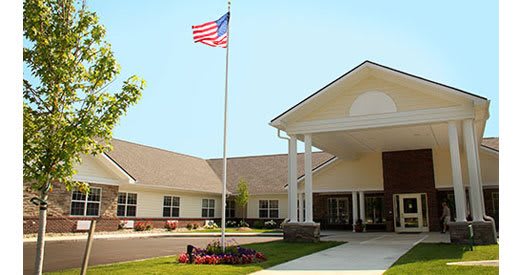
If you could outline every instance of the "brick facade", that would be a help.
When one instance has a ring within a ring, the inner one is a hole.
[[[436,231],[440,230],[437,192],[435,186],[434,169],[431,149],[422,149],[418,150],[400,151],[382,153],[383,169],[383,176],[385,195],[385,203],[387,227],[387,231],[394,231],[394,227],[393,198],[394,194],[407,193],[426,193],[427,197],[429,224],[429,231]]]
[[[96,187],[101,188],[101,194],[100,213],[99,217],[74,217],[70,216],[71,198],[71,192],[67,191],[64,185],[54,182],[52,190],[49,194],[48,199],[47,226],[47,232],[76,232],[77,220],[98,220],[96,231],[105,231],[116,230],[119,224],[119,220],[116,215],[117,207],[118,186],[105,185],[99,184],[91,184],[91,187]],[[36,233],[38,230],[39,208],[29,201],[33,197],[38,196],[38,192],[31,190],[30,185],[25,183],[23,194],[23,231],[25,234],[30,233]]]

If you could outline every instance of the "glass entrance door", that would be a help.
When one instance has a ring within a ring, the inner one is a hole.
[[[328,198],[328,224],[337,225],[345,225],[350,224],[349,219],[349,204],[347,198],[339,197],[341,198]]]
[[[419,232],[428,231],[426,196],[425,194],[394,194],[395,222],[395,228],[396,232]]]

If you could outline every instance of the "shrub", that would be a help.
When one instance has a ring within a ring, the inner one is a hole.
[[[253,225],[254,228],[260,229],[264,227],[264,222],[260,220],[258,220],[254,222]]]
[[[237,222],[232,220],[226,222],[226,227],[232,227],[230,228],[235,227],[237,226]]]
[[[175,230],[177,228],[178,222],[179,221],[166,221],[165,225],[164,227],[169,231]]]
[[[261,262],[266,260],[265,255],[252,249],[244,248],[236,244],[226,244],[225,251],[223,254],[221,245],[219,241],[215,241],[207,245],[206,249],[194,248],[192,253],[193,257],[193,264],[244,264]],[[189,256],[184,252],[179,255],[178,262],[183,263],[189,263]]]
[[[147,222],[136,222],[134,226],[134,230],[136,231],[140,231],[151,230],[153,227],[151,223]]]
[[[220,227],[213,221],[209,220],[210,221],[207,221],[204,227],[206,229],[216,229]]]
[[[277,225],[275,221],[273,220],[271,220],[264,223],[265,228],[270,229],[276,228]]]
[[[186,226],[186,227],[188,230],[192,230],[193,229],[193,225],[188,223]]]
[[[243,220],[241,220],[239,224],[239,227],[249,227],[249,224]]]
[[[193,229],[198,229],[199,227],[199,225],[195,223],[193,225]]]

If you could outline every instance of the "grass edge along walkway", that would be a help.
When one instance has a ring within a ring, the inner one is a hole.
[[[270,242],[246,244],[241,246],[254,249],[265,254],[267,258],[265,262],[242,265],[212,265],[178,264],[177,259],[178,255],[153,258],[144,260],[118,263],[89,267],[88,274],[176,274],[246,274],[261,270],[301,257],[342,244],[345,242],[327,241],[322,241],[318,243],[291,243],[280,240]],[[79,269],[70,269],[64,271],[45,273],[48,274],[79,274]]]
[[[499,248],[498,244],[492,245],[474,246],[471,252],[468,245],[449,244],[445,243],[420,243],[414,247],[402,256],[384,273],[385,275],[400,274],[435,274],[439,275],[450,274],[499,274],[499,267],[473,266],[450,266],[445,263],[452,262],[466,261],[489,260],[497,260],[499,257]]]

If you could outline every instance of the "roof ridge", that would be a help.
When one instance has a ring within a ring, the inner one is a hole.
[[[279,153],[277,154],[269,154],[257,155],[245,156],[229,157],[226,159],[237,159],[252,158],[269,157],[274,156],[278,156],[289,155],[286,153],[282,153],[284,154]],[[222,160],[222,158],[211,158],[209,159],[205,159],[208,160]],[[316,152],[311,152],[314,153],[325,153],[329,154],[329,153],[322,151],[318,151]],[[302,152],[298,153],[296,154],[298,155],[305,154]],[[331,153],[330,155],[332,155]]]
[[[194,158],[202,160],[207,160],[200,157],[190,155],[176,152],[166,149],[156,147],[148,145],[138,143],[125,140],[116,138],[112,138],[113,140],[117,140],[123,142],[125,142],[131,144],[149,148],[166,152],[178,155],[183,156]]]

